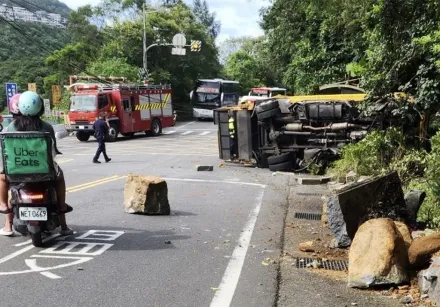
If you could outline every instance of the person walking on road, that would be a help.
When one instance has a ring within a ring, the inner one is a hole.
[[[107,155],[106,151],[105,142],[105,138],[108,132],[109,128],[108,120],[106,118],[105,114],[101,112],[99,119],[94,123],[93,128],[95,132],[95,135],[98,141],[98,148],[96,153],[93,159],[93,163],[98,163],[96,164],[102,163],[98,160],[102,152],[106,162],[110,162],[111,160]]]

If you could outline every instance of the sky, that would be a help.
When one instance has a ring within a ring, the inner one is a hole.
[[[219,36],[217,39],[217,45],[227,38],[243,36],[258,36],[264,34],[257,23],[260,20],[259,11],[261,7],[268,6],[268,0],[207,0],[211,12],[215,12],[218,20],[221,22],[221,31]],[[101,0],[59,0],[71,8],[75,9],[83,5],[89,4],[94,5],[98,4]],[[192,0],[184,0],[187,4],[192,4]]]

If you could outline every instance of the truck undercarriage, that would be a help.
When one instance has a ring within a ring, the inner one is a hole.
[[[355,101],[336,99],[316,100],[310,99],[293,103],[288,97],[283,97],[250,103],[244,103],[235,107],[225,108],[215,110],[214,124],[218,124],[220,158],[224,160],[243,161],[250,161],[262,168],[268,168],[272,171],[294,171],[299,172],[306,171],[311,164],[325,165],[339,158],[340,150],[344,145],[362,140],[371,130],[378,129],[382,130],[387,127],[396,125],[404,126],[402,119],[392,115],[393,104],[388,100],[384,100],[375,104],[373,112],[368,116],[363,115],[357,106],[360,100]],[[234,117],[236,128],[235,144],[231,144],[229,137],[228,122],[230,115]],[[417,123],[409,123],[408,127],[412,128],[417,127]],[[231,149],[238,155],[231,157]]]

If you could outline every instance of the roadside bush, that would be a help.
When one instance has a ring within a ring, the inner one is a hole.
[[[361,176],[374,176],[383,174],[389,171],[392,162],[401,160],[405,155],[405,138],[402,132],[393,127],[385,131],[374,131],[367,135],[364,139],[357,143],[348,145],[343,148],[341,154],[341,159],[337,160],[332,166],[329,172],[338,176],[345,176],[348,172],[352,171]]]

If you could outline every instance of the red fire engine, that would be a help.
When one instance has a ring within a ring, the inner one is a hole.
[[[173,125],[173,112],[171,96],[171,88],[169,85],[119,84],[110,85],[102,84],[93,84],[75,83],[70,86],[72,92],[68,116],[71,128],[69,130],[76,132],[77,139],[82,142],[87,142],[92,135],[94,135],[93,125],[101,112],[106,113],[110,125],[108,141],[115,141],[119,133],[123,136],[132,136],[138,132],[143,132],[155,136],[161,134],[163,128],[169,127]]]

